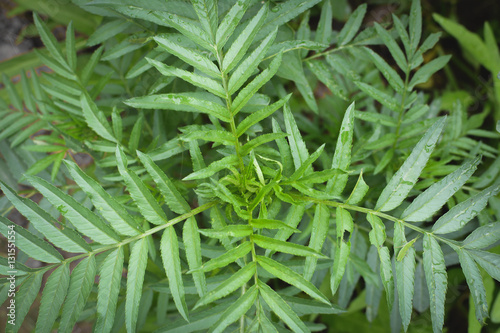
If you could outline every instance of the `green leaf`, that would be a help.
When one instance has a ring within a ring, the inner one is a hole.
[[[61,307],[67,294],[70,281],[70,273],[69,264],[65,263],[52,272],[48,278],[43,290],[38,317],[36,325],[36,332],[48,333],[52,331],[52,328],[58,316]]]
[[[206,294],[195,304],[195,309],[199,307],[213,302],[230,294],[245,284],[256,274],[257,268],[256,262],[251,262],[241,269],[235,273],[231,275],[231,277],[226,280],[219,285],[217,287]]]
[[[428,234],[424,234],[423,245],[424,252],[423,255],[423,260],[426,279],[429,292],[432,323],[434,332],[441,332],[444,324],[445,304],[447,285],[447,277],[445,261],[441,247],[432,235]]]
[[[238,64],[238,63],[245,54],[252,42],[255,36],[261,27],[265,20],[267,16],[268,11],[268,7],[267,2],[253,17],[248,23],[243,30],[238,36],[224,56],[223,62],[221,67],[223,72],[227,73]]]
[[[125,312],[125,319],[127,332],[136,332],[136,327],[140,301],[142,294],[143,284],[148,256],[148,245],[147,238],[143,237],[133,244],[130,256],[127,276],[127,280]]]
[[[354,124],[354,113],[355,105],[353,101],[349,106],[345,112],[337,141],[335,152],[333,157],[331,169],[339,169],[347,172],[350,166],[351,160],[351,149],[353,140]],[[333,177],[327,184],[326,191],[333,195],[340,195],[343,191],[346,185],[348,178],[348,174],[340,174]]]
[[[191,217],[187,219],[183,226],[183,239],[185,246],[186,255],[190,270],[195,270],[201,267],[202,261],[201,242],[197,223],[195,217]],[[193,271],[193,278],[200,297],[205,295],[207,291],[205,276],[201,271]]]
[[[113,326],[121,283],[120,284],[123,272],[124,253],[122,245],[115,250],[109,253],[101,265],[99,272],[100,277],[98,286],[97,307],[97,320],[94,329],[95,332],[110,332]]]
[[[243,316],[252,306],[255,302],[259,294],[259,289],[254,285],[249,289],[221,315],[215,324],[210,328],[209,333],[220,333],[224,331],[226,327]]]
[[[57,42],[55,38],[44,23],[40,19],[38,15],[35,12],[33,15],[35,25],[45,46],[49,51],[52,57],[67,71],[71,72],[71,67],[69,67],[64,58]]]
[[[50,165],[57,160],[59,154],[50,154],[39,160],[33,164],[26,170],[25,175],[35,175],[41,172],[47,168]]]
[[[271,274],[284,281],[291,285],[296,287],[315,299],[326,304],[330,304],[328,298],[319,291],[313,284],[297,273],[286,266],[272,259],[262,256],[257,256],[257,261],[261,267]]]
[[[408,69],[408,63],[402,51],[395,40],[388,31],[387,31],[377,23],[375,21],[374,25],[378,34],[382,40],[389,50],[393,58],[396,62],[400,69],[405,73]]]
[[[295,332],[310,332],[310,330],[306,327],[304,323],[290,307],[275,291],[266,284],[259,280],[257,283],[261,296],[274,313]]]
[[[222,170],[238,163],[238,157],[235,155],[230,155],[218,160],[213,162],[207,167],[194,172],[182,179],[184,180],[191,180],[207,178]]]
[[[15,306],[15,324],[13,328],[12,327],[12,332],[18,332],[23,322],[39,292],[42,282],[43,272],[36,272],[31,275],[24,280],[16,293],[15,298],[16,301]],[[11,324],[7,324],[7,331],[9,331],[9,325]]]
[[[309,242],[309,247],[317,253],[321,253],[322,248],[328,234],[330,219],[330,211],[327,205],[317,204],[315,210],[314,217],[312,223],[312,227],[311,236]],[[306,260],[304,270],[304,277],[307,281],[311,279],[316,269],[317,257],[307,257]]]
[[[84,206],[79,203],[75,199],[41,178],[31,176],[27,176],[28,181],[55,207],[59,210],[64,217],[71,221],[75,228],[83,234],[102,244],[114,244],[120,241],[120,237],[103,221],[94,213]]]
[[[142,112],[140,115],[134,124],[134,125],[130,134],[129,142],[128,143],[129,151],[133,152],[136,151],[139,145],[140,141],[141,133],[143,128],[144,120],[144,115]]]
[[[255,93],[276,74],[281,64],[282,58],[282,53],[279,53],[273,60],[270,64],[269,67],[264,70],[242,89],[240,91],[237,96],[234,100],[231,106],[231,111],[234,117],[246,104]]]
[[[475,249],[479,249],[487,247],[497,242],[500,238],[500,225],[499,221],[494,223],[491,223],[480,227],[476,229],[470,234],[467,237],[462,243],[463,247]]]
[[[293,171],[292,164],[293,166],[291,150],[290,147],[285,139],[276,140],[281,158],[281,162],[284,168],[283,174],[287,175],[291,175]],[[282,132],[282,130],[276,119],[272,118],[272,125],[274,133],[278,133]]]
[[[12,239],[13,234],[15,237],[15,246],[32,258],[47,263],[59,263],[64,259],[61,254],[45,241],[22,227],[8,220],[8,219],[0,215],[0,233],[8,239]]]
[[[63,308],[58,330],[61,332],[71,332],[75,324],[83,310],[94,284],[96,269],[96,263],[94,255],[85,258],[72,270],[67,296]]]
[[[416,50],[420,41],[422,30],[422,17],[420,0],[414,0],[412,4],[410,12],[409,25],[409,34],[411,46],[412,54]]]
[[[500,189],[500,185],[493,185],[462,202],[456,205],[438,219],[432,227],[433,233],[440,234],[446,234],[460,229],[465,226],[468,222],[483,210],[486,205],[489,198],[497,194]]]
[[[195,86],[199,87],[208,91],[220,97],[225,98],[226,95],[224,89],[220,83],[214,80],[207,77],[203,76],[175,67],[166,65],[159,61],[150,58],[146,58],[149,64],[155,67],[159,72],[165,76],[175,76],[185,81],[190,83]]]
[[[229,94],[231,95],[235,93],[247,80],[254,72],[266,54],[266,53],[270,46],[274,41],[277,34],[277,29],[270,34],[270,35],[266,37],[258,47],[250,54],[245,58],[232,74],[229,80],[228,85]]]
[[[363,278],[368,285],[376,286],[380,289],[380,279],[377,274],[373,271],[368,262],[364,260],[353,254],[353,255],[350,256],[350,262],[352,263],[356,270]]]
[[[14,134],[18,133],[25,127],[34,123],[37,119],[36,117],[29,115],[26,116],[18,118],[15,122],[0,132],[0,140],[4,140],[4,139],[8,138]]]
[[[214,46],[210,34],[203,30],[196,21],[188,18],[177,15],[173,13],[158,13],[152,12],[151,14],[168,25],[174,28],[192,41],[204,48],[210,51],[214,51]]]
[[[217,103],[191,96],[189,93],[175,93],[170,94],[162,94],[139,97],[129,99],[123,103],[136,108],[159,109],[192,112],[199,112],[214,116],[219,119],[225,122],[230,122],[230,115],[228,110]]]
[[[199,52],[192,49],[187,48],[177,43],[174,35],[164,35],[160,36],[155,36],[154,39],[158,44],[158,45],[166,50],[170,53],[176,56],[192,66],[197,69],[206,74],[215,78],[220,78],[221,74],[219,70],[216,65],[205,56]]]
[[[230,226],[225,226],[221,228],[215,229],[199,229],[199,232],[205,236],[212,238],[222,239],[226,237],[245,237],[253,234],[253,228],[248,225],[228,225]]]
[[[377,249],[379,254],[380,264],[380,273],[383,285],[386,292],[386,297],[389,308],[392,308],[393,303],[394,299],[394,284],[392,267],[389,249],[384,246]]]
[[[335,80],[330,70],[326,64],[322,61],[316,60],[306,61],[307,66],[322,83],[326,85],[329,90],[334,94],[343,99],[347,101],[348,98],[343,88],[341,88]]]
[[[413,221],[417,222],[426,220],[429,218],[443,206],[456,191],[462,187],[475,171],[480,161],[480,157],[477,157],[473,160],[467,161],[455,171],[430,187],[416,198],[405,210],[401,215],[401,219],[408,221]]]
[[[319,43],[329,44],[332,37],[332,8],[331,1],[329,0],[324,2],[321,11],[320,18],[315,35],[315,41]]]
[[[418,84],[427,82],[433,74],[441,69],[447,64],[451,57],[451,55],[444,55],[446,56],[441,56],[429,62],[420,68],[413,76],[408,86],[408,90],[413,90],[414,86]]]
[[[251,152],[257,147],[261,145],[278,139],[287,137],[289,135],[285,133],[267,133],[258,136],[245,144],[241,147],[240,154],[241,156],[245,156]]]
[[[192,3],[194,8],[203,27],[208,33],[210,36],[210,41],[215,43],[215,36],[217,31],[218,23],[218,2],[214,0],[193,0]]]
[[[249,223],[253,228],[262,229],[272,229],[285,230],[289,230],[293,232],[300,232],[298,229],[290,227],[289,225],[283,222],[278,220],[268,219],[253,219],[249,221]]]
[[[124,31],[128,27],[133,24],[129,21],[120,19],[115,19],[117,20],[110,21],[106,23],[99,26],[95,31],[88,39],[86,45],[89,46],[94,46],[103,42]]]
[[[335,251],[335,257],[333,261],[332,273],[330,277],[330,287],[332,291],[332,295],[335,295],[342,279],[343,278],[348,258],[349,260],[349,254],[351,251],[351,242],[347,242],[347,243],[341,240],[337,244]]]
[[[108,193],[102,187],[99,183],[84,173],[75,162],[64,160],[65,163],[73,179],[89,197],[97,210],[105,219],[109,221],[112,227],[121,234],[131,236],[137,235],[143,231],[134,219],[121,204],[117,201]]]
[[[74,22],[70,21],[66,29],[66,54],[67,62],[70,68],[74,71],[75,71],[76,67],[76,56],[75,37],[74,32],[73,23]]]
[[[367,219],[370,224],[372,228],[372,229],[369,233],[369,235],[370,243],[378,248],[382,247],[386,239],[385,226],[382,221],[379,217],[371,213],[367,213]]]
[[[36,204],[32,200],[18,196],[14,190],[1,181],[2,190],[5,195],[18,211],[27,218],[34,227],[40,232],[51,242],[58,247],[66,251],[73,253],[78,253],[91,251],[90,247],[77,232],[69,228],[60,229],[55,226],[59,223],[55,219]]]
[[[225,252],[225,253],[215,258],[210,260],[201,266],[200,269],[204,272],[212,271],[212,270],[226,266],[249,253],[252,248],[252,243],[247,241],[234,248]]]
[[[180,214],[188,213],[191,209],[189,205],[179,192],[175,186],[165,173],[157,166],[149,156],[138,151],[137,150],[137,154],[142,163],[151,177],[158,187],[164,198],[166,203],[173,212]]]
[[[311,165],[319,158],[323,151],[325,146],[325,144],[323,144],[312,154],[308,157],[296,171],[289,177],[289,181],[295,181],[302,177],[307,170],[311,170]],[[311,174],[310,172],[309,175]]]
[[[404,82],[396,71],[392,67],[388,65],[386,61],[376,53],[365,46],[364,50],[367,51],[373,60],[375,65],[386,79],[389,84],[399,93],[402,94],[405,88]]]
[[[353,81],[359,89],[367,94],[376,100],[384,106],[395,112],[400,112],[401,107],[400,106],[395,98],[380,90],[370,85],[363,82],[357,81]]]
[[[399,309],[405,332],[407,329],[411,319],[413,298],[414,292],[415,264],[415,250],[413,247],[409,247],[403,258],[395,262],[396,278],[399,303]],[[399,257],[399,252],[401,252],[404,245],[407,244],[404,232],[404,226],[399,222],[395,224],[394,239],[394,245],[398,252],[394,255]],[[428,286],[430,281],[431,277],[427,278]],[[433,265],[432,261],[430,264]]]
[[[389,211],[399,206],[406,197],[415,184],[421,172],[425,166],[434,148],[442,130],[446,119],[443,117],[436,121],[417,144],[410,155],[399,169],[394,175],[382,192],[377,202],[375,209],[381,211]]]
[[[159,225],[163,224],[167,222],[167,218],[164,212],[152,194],[147,188],[143,181],[132,171],[127,168],[127,160],[126,156],[120,147],[117,145],[116,152],[116,157],[118,165],[118,169],[126,185],[131,197],[135,202],[141,213],[148,221],[154,224]]]
[[[477,250],[468,250],[468,253],[472,255],[473,259],[493,278],[500,282],[500,255],[493,253],[485,251]]]
[[[90,58],[86,64],[83,68],[80,76],[81,78],[81,83],[86,86],[88,82],[93,73],[95,68],[99,62],[101,56],[104,48],[103,49],[103,45],[93,52]]]
[[[183,318],[188,322],[188,312],[185,297],[184,287],[182,279],[181,266],[179,255],[179,248],[177,236],[174,227],[172,226],[166,228],[162,235],[160,247],[162,259],[163,259],[163,265],[167,275],[171,292],[176,306]]]
[[[472,257],[468,252],[468,251],[456,248],[459,258],[460,264],[467,281],[474,304],[476,317],[479,322],[484,326],[486,318],[488,318],[488,303],[486,299],[486,292],[482,276]]]
[[[103,122],[102,117],[99,116],[99,112],[100,112],[95,104],[87,93],[83,93],[80,100],[81,104],[82,112],[87,123],[92,130],[100,136],[105,139],[113,142],[117,142],[116,138],[112,134],[113,132],[107,122]]]
[[[276,102],[249,115],[244,120],[239,123],[236,129],[236,136],[239,137],[245,133],[250,127],[256,124],[260,121],[267,118],[284,105],[290,98],[292,94],[290,94]]]
[[[289,135],[288,139],[296,171],[298,169],[299,169],[303,162],[306,161],[309,156],[304,140],[303,140],[292,113],[289,106],[285,103],[284,110],[284,118],[285,122],[286,130]]]
[[[220,24],[217,30],[216,35],[216,42],[218,50],[222,50],[222,49],[229,38],[232,34],[251,3],[246,1],[236,1],[236,2],[223,19]]]
[[[24,110],[23,109],[23,104],[21,98],[18,93],[8,76],[4,74],[2,74],[3,81],[5,88],[7,91],[10,101],[15,108],[20,111]],[[15,116],[11,114],[11,117],[19,117],[18,113]],[[2,126],[3,128],[3,123]]]
[[[321,1],[322,0],[288,0],[288,1],[277,4],[271,9],[266,21],[262,28],[257,35],[256,40],[260,40],[269,34],[277,27],[282,25],[301,14]]]
[[[260,247],[276,252],[279,252],[291,254],[298,256],[312,257],[319,258],[327,258],[326,256],[315,250],[305,246],[292,243],[256,234],[252,236],[253,242]]]
[[[363,21],[367,8],[367,4],[363,4],[358,6],[354,12],[350,14],[348,20],[340,32],[337,38],[338,45],[341,46],[348,44],[352,40],[359,30]]]
[[[357,182],[353,190],[350,195],[346,201],[346,204],[355,205],[359,203],[364,197],[368,191],[369,187],[366,183],[363,178],[363,172],[361,171]]]

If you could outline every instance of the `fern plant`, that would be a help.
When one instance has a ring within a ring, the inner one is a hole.
[[[70,332],[79,320],[92,320],[96,332],[155,330],[161,332],[246,332],[317,331],[326,328],[315,315],[344,313],[361,276],[365,282],[368,320],[374,320],[382,294],[395,314],[391,320],[392,331],[408,330],[414,309],[424,312],[425,306],[414,305],[415,296],[429,303],[433,332],[442,332],[446,313],[447,267],[459,263],[471,292],[477,320],[483,324],[488,316],[488,305],[480,267],[496,280],[500,280],[500,255],[486,250],[499,240],[498,224],[486,206],[500,192],[500,183],[493,165],[474,177],[482,158],[497,158],[498,150],[468,138],[476,133],[462,130],[463,109],[458,103],[447,118],[416,87],[446,65],[449,56],[441,56],[423,65],[423,54],[437,43],[439,35],[434,33],[420,43],[422,31],[420,1],[413,1],[407,21],[394,16],[394,26],[390,31],[378,24],[360,31],[367,5],[357,8],[339,32],[332,31],[332,1],[323,1],[317,30],[309,29],[309,9],[321,1],[291,1],[275,4],[247,1],[176,1],[135,4],[100,0],[79,4],[90,11],[108,18],[88,41],[89,45],[103,44],[79,71],[71,27],[68,31],[65,55],[43,22],[34,16],[39,33],[52,58],[41,56],[54,71],[41,86],[46,93],[31,98],[27,77],[23,79],[24,103],[6,79],[13,109],[7,110],[16,130],[1,132],[2,140],[31,124],[9,142],[12,147],[21,144],[29,152],[52,152],[29,168],[21,180],[48,201],[38,204],[25,197],[4,179],[0,184],[7,201],[31,222],[26,229],[1,216],[0,232],[7,237],[15,232],[15,245],[21,252],[15,265],[10,258],[0,258],[0,274],[15,275],[16,295],[9,294],[11,279],[3,278],[2,300],[15,299],[15,320],[6,328],[18,332],[46,277],[35,332]],[[334,94],[335,110],[325,110],[315,97],[312,83],[320,81]],[[84,170],[75,162],[78,151],[92,155],[96,165]],[[393,67],[368,45],[385,46],[399,69]],[[34,259],[46,264],[34,269],[18,259]],[[53,163],[52,178],[35,176]],[[50,134],[24,142],[42,127]],[[424,284],[429,293],[415,295],[415,287]],[[32,73],[34,92],[42,91]],[[295,32],[294,19],[305,12]],[[302,108],[311,111],[306,118],[297,112]],[[32,114],[23,117],[24,104]]]

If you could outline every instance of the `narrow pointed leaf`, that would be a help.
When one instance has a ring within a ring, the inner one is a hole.
[[[396,275],[399,309],[400,314],[405,332],[407,329],[411,319],[414,290],[415,264],[415,250],[413,247],[409,247],[403,258],[395,262]],[[394,256],[399,256],[399,254],[402,250],[403,245],[407,244],[404,232],[404,226],[400,223],[395,224],[394,244],[397,251]]]
[[[353,138],[354,124],[354,114],[355,104],[353,103],[346,109],[337,141],[331,169],[339,169],[344,171],[348,171],[351,161],[351,150]],[[348,179],[348,174],[340,174],[334,176],[327,184],[326,191],[333,195],[337,195],[341,194],[345,187]]]
[[[192,49],[187,48],[177,43],[173,35],[165,35],[163,36],[159,36],[153,37],[158,44],[160,46],[172,54],[183,60],[185,62],[191,65],[195,68],[208,75],[217,78],[222,76],[219,70],[216,65],[205,56],[198,52]]]
[[[120,283],[123,272],[124,253],[122,245],[115,250],[109,253],[101,265],[99,272],[100,277],[98,286],[97,309],[97,320],[94,328],[95,332],[110,332],[113,326],[120,287]]]
[[[254,72],[266,54],[266,53],[270,46],[273,42],[277,34],[277,29],[263,40],[261,44],[251,53],[243,60],[231,75],[228,84],[228,89],[230,95],[234,94],[247,80]]]
[[[278,220],[268,219],[253,219],[249,221],[249,223],[253,228],[262,229],[272,229],[285,230],[289,230],[293,232],[300,232],[298,229],[290,227],[289,225],[283,222]]]
[[[263,144],[283,138],[287,137],[289,135],[285,133],[267,133],[258,136],[254,139],[251,140],[242,146],[240,152],[241,156],[245,156],[255,149],[257,147]]]
[[[451,55],[444,55],[446,56],[441,56],[429,62],[420,68],[413,76],[408,86],[408,89],[413,89],[414,86],[418,84],[427,82],[432,75],[436,72],[443,68],[448,62],[451,58]]]
[[[482,226],[474,230],[462,243],[463,246],[467,248],[480,249],[487,247],[497,242],[500,238],[500,222],[495,222],[487,225]]]
[[[367,8],[367,4],[363,4],[358,6],[354,12],[349,16],[349,18],[337,37],[338,45],[342,46],[347,44],[352,40],[359,30],[363,21]]]
[[[350,242],[345,242],[341,239],[337,244],[330,280],[330,285],[333,296],[336,292],[344,275],[346,267],[350,252],[351,244]]]
[[[282,58],[282,53],[279,53],[273,60],[269,65],[269,67],[264,70],[242,89],[240,91],[237,96],[234,100],[232,106],[232,111],[233,115],[237,114],[247,103],[250,99],[257,91],[275,75],[279,68],[281,64]]]
[[[363,172],[361,171],[357,182],[355,186],[348,199],[346,200],[346,204],[355,205],[359,203],[364,197],[368,191],[369,187],[366,183],[363,178]]]
[[[212,42],[215,42],[215,36],[217,31],[218,23],[218,2],[214,0],[193,0],[192,3],[195,10],[202,25],[205,30],[209,35]]]
[[[469,288],[472,299],[474,303],[476,317],[480,324],[484,324],[487,317],[489,317],[488,312],[488,305],[484,283],[480,272],[477,266],[469,252],[459,249],[457,251],[459,256],[459,260]]]
[[[409,34],[412,53],[416,50],[420,41],[422,30],[422,17],[420,0],[416,0],[412,2],[409,20]]]
[[[244,256],[250,252],[252,248],[252,244],[247,241],[232,249],[226,252],[220,256],[210,260],[204,264],[200,268],[203,272],[207,272],[219,268],[224,267]]]
[[[285,103],[284,110],[284,115],[286,130],[289,135],[288,139],[296,171],[298,169],[299,169],[303,162],[306,161],[309,156],[305,143],[301,135],[294,118],[289,106]]]
[[[217,30],[216,35],[216,41],[217,47],[220,51],[223,48],[228,39],[232,34],[251,3],[247,1],[236,1],[233,6],[226,15],[221,22]]]
[[[42,239],[20,226],[10,221],[2,216],[0,216],[0,233],[5,236],[5,238],[9,239],[11,235],[15,235],[15,246],[32,258],[47,263],[59,263],[64,259],[60,253],[49,244]]]
[[[468,250],[468,253],[472,255],[473,259],[493,278],[500,282],[500,255],[493,253],[485,251],[477,250]]]
[[[322,248],[328,234],[330,218],[330,210],[327,205],[317,204],[315,210],[314,217],[312,223],[312,229],[311,236],[309,242],[309,247],[317,253],[321,253]],[[311,279],[316,269],[317,257],[307,257],[306,260],[304,270],[304,277],[307,281]]]
[[[375,65],[386,79],[389,84],[399,93],[402,94],[405,88],[403,81],[397,72],[381,57],[376,53],[368,48],[364,48],[369,54],[373,60]]]
[[[77,232],[69,228],[60,229],[56,227],[57,223],[55,219],[36,204],[32,200],[18,196],[15,191],[4,183],[0,181],[3,192],[16,209],[29,220],[31,224],[51,242],[55,245],[66,251],[74,253],[91,251],[90,247]]]
[[[202,263],[201,241],[196,220],[194,217],[190,217],[184,224],[183,229],[183,239],[185,246],[186,255],[190,270],[195,270],[201,267]],[[205,276],[201,271],[193,271],[192,275],[197,289],[200,297],[206,294],[207,290]]]
[[[260,235],[252,235],[252,239],[258,246],[275,252],[279,252],[291,254],[298,256],[310,257],[321,258],[327,258],[326,256],[315,250],[308,247],[288,242],[283,241],[268,237]]]
[[[396,41],[392,38],[391,34],[382,27],[377,23],[374,23],[375,27],[378,34],[382,40],[389,50],[393,58],[401,70],[406,71],[408,67],[407,61],[402,51]]]
[[[141,213],[149,222],[158,225],[166,223],[167,218],[164,212],[152,194],[147,188],[143,181],[132,171],[127,168],[127,158],[119,146],[116,147],[116,156],[118,164],[118,169],[126,184],[129,192],[132,198],[135,202]]]
[[[49,51],[52,57],[66,70],[71,71],[71,69],[66,62],[58,45],[57,41],[46,25],[40,19],[38,15],[35,12],[33,16],[35,25],[45,46]]]
[[[445,261],[441,248],[433,236],[425,233],[423,243],[424,250],[423,259],[424,267],[426,279],[430,297],[430,305],[433,328],[433,332],[441,332],[444,324],[445,304],[447,285],[447,277]]]
[[[252,306],[255,302],[259,294],[259,289],[254,285],[249,289],[220,316],[219,320],[210,328],[209,333],[222,333],[225,329],[229,325],[244,315]]]
[[[225,226],[221,228],[215,229],[199,229],[199,232],[205,236],[212,238],[222,239],[228,237],[245,237],[253,234],[253,228],[248,225],[228,225],[230,226]]]
[[[191,96],[188,94],[176,93],[178,94],[162,94],[131,98],[124,102],[128,105],[136,108],[157,109],[161,109],[181,111],[192,112],[199,112],[214,116],[225,122],[230,122],[230,116],[228,110],[220,105],[206,100]]]
[[[190,83],[195,86],[199,87],[208,91],[220,97],[225,98],[225,92],[221,84],[214,80],[207,77],[203,76],[175,67],[166,65],[159,61],[152,59],[146,58],[149,64],[155,67],[159,72],[165,76],[175,76],[185,81]]]
[[[384,106],[393,111],[399,112],[401,107],[396,99],[388,94],[366,83],[359,81],[355,81],[356,86],[361,90]]]
[[[429,218],[444,205],[455,192],[462,187],[475,171],[480,161],[479,156],[473,160],[468,161],[455,171],[430,187],[416,198],[405,210],[401,215],[401,219],[408,221],[423,221]]]
[[[72,222],[76,229],[96,241],[103,244],[113,244],[120,241],[120,237],[101,219],[97,215],[75,200],[75,199],[41,178],[31,176],[27,176],[28,181],[36,188],[37,188],[50,203],[60,211],[62,215]]]
[[[90,294],[95,279],[96,267],[95,257],[91,255],[80,262],[72,271],[67,296],[63,306],[59,329],[60,332],[71,332],[85,305]]]
[[[258,283],[258,287],[260,291],[260,294],[266,303],[276,315],[288,325],[292,331],[301,333],[310,331],[303,322],[284,300],[271,288],[266,284],[259,280]]]
[[[191,209],[189,205],[179,192],[175,186],[165,173],[157,166],[149,156],[138,151],[137,154],[139,158],[158,187],[164,198],[166,203],[173,212],[180,214],[188,213]]]
[[[264,22],[266,18],[268,10],[268,6],[266,2],[259,11],[249,22],[233,43],[225,55],[222,65],[222,72],[227,73],[233,68],[234,68],[245,54],[252,42],[255,36]]]
[[[251,279],[255,275],[257,267],[255,262],[251,262],[237,272],[231,275],[231,277],[226,280],[214,289],[209,292],[202,297],[196,304],[195,308],[211,303],[230,294],[236,290],[241,287]]]
[[[58,316],[61,307],[67,294],[70,281],[70,272],[68,264],[63,264],[55,270],[50,275],[43,290],[38,317],[36,325],[36,332],[48,333],[52,331],[52,328]]]
[[[42,279],[43,275],[42,272],[36,272],[24,280],[16,293],[15,300],[16,300],[15,307],[15,324],[13,328],[8,322],[7,325],[7,331],[18,332],[23,322],[38,294],[42,283]]]
[[[332,37],[332,6],[331,1],[325,1],[322,6],[320,18],[317,29],[315,35],[315,41],[319,43],[330,44],[330,40]]]
[[[125,304],[125,320],[127,332],[135,332],[136,330],[137,319],[139,311],[139,307],[142,293],[144,277],[148,258],[148,247],[147,238],[143,237],[133,244],[130,256],[127,277],[126,299]]]
[[[437,220],[432,229],[435,234],[446,234],[460,229],[465,226],[468,222],[483,210],[487,203],[489,198],[497,194],[500,189],[500,185],[494,185],[489,187],[455,206]]]
[[[95,207],[104,218],[109,221],[112,227],[121,234],[131,236],[140,234],[139,233],[143,231],[133,218],[122,205],[117,202],[112,196],[103,189],[99,183],[87,175],[79,168],[77,164],[71,161],[64,161],[72,177],[75,181],[89,196]]]
[[[87,93],[83,93],[81,97],[80,101],[83,114],[86,121],[90,128],[96,133],[100,136],[105,139],[113,142],[117,142],[116,138],[113,135],[110,126],[102,121],[98,114],[99,112],[94,102]]]
[[[207,178],[222,170],[227,168],[238,163],[238,159],[236,155],[229,155],[217,161],[212,162],[209,166],[194,172],[182,179],[185,180],[191,180]]]
[[[170,288],[176,307],[185,320],[188,321],[188,312],[185,300],[185,294],[181,271],[181,265],[179,255],[179,248],[177,236],[174,227],[170,226],[165,229],[162,236],[160,247],[163,263],[168,279]]]
[[[260,266],[273,275],[291,285],[296,287],[317,300],[326,304],[330,304],[328,298],[321,293],[314,285],[305,279],[299,274],[289,268],[278,262],[269,258],[261,256],[257,256],[257,260]]]
[[[239,123],[236,130],[236,136],[239,137],[245,133],[250,127],[256,124],[260,121],[267,118],[284,105],[288,101],[291,96],[291,93],[284,98],[264,108],[252,113]]]
[[[389,211],[399,206],[406,197],[415,184],[421,172],[425,166],[435,146],[443,127],[446,118],[440,118],[425,134],[412,151],[412,152],[400,168],[394,175],[382,192],[377,202],[375,210],[383,211]]]

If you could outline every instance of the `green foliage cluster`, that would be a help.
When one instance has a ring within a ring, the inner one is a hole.
[[[391,331],[407,330],[415,313],[429,312],[434,333],[442,331],[447,311],[448,270],[458,264],[469,288],[476,320],[483,325],[488,317],[493,278],[500,282],[500,255],[491,249],[500,239],[500,223],[498,133],[484,124],[492,116],[489,108],[470,117],[462,98],[443,108],[440,96],[418,89],[451,60],[446,54],[424,62],[424,56],[438,43],[440,32],[423,37],[420,0],[412,1],[409,15],[393,16],[390,29],[378,23],[362,28],[368,6],[362,5],[353,11],[339,32],[331,29],[337,3],[329,0],[291,0],[283,2],[192,0],[149,1],[79,0],[74,3],[104,20],[85,44],[98,47],[90,55],[78,54],[72,23],[61,46],[37,14],[33,19],[47,51],[36,54],[53,72],[40,78],[34,71],[22,73],[19,85],[4,76],[7,101],[0,101],[0,187],[0,234],[16,231],[16,322],[10,329],[17,333],[35,299],[41,297],[35,332],[70,332],[78,321],[93,321],[94,332],[145,331],[170,332],[308,332],[326,329],[317,315],[341,316],[361,297],[368,321],[375,320],[382,301],[389,310]],[[5,217],[14,208],[30,222],[25,229]],[[0,301],[8,300],[9,279],[1,278]],[[8,259],[0,256],[0,275],[11,275]],[[95,162],[83,169],[76,161],[82,155],[90,155]],[[435,17],[446,30],[457,31],[457,27],[442,17]],[[320,11],[316,30],[310,28],[310,12]],[[45,263],[36,269],[25,265],[29,258]],[[481,63],[493,72],[499,70],[491,59]],[[490,29],[484,43],[497,47]],[[44,197],[37,204],[29,198],[38,192]],[[320,97],[317,86],[329,92]]]

